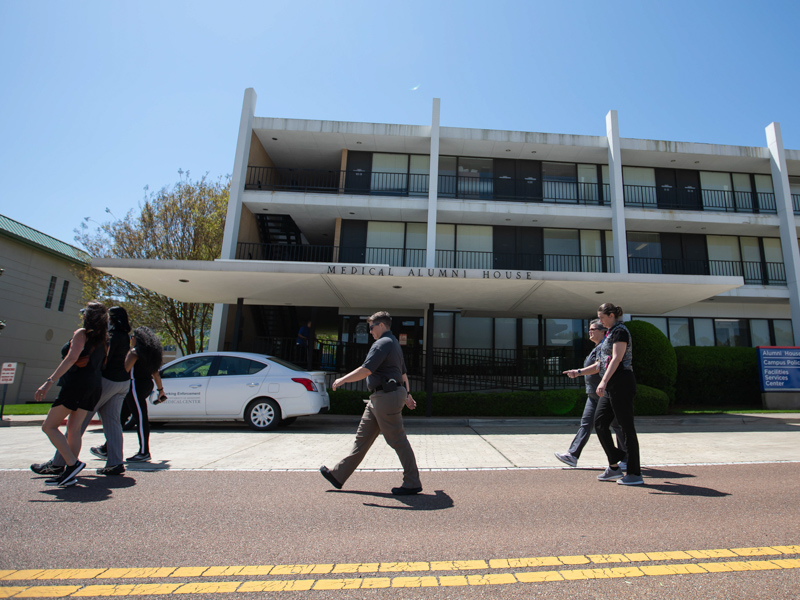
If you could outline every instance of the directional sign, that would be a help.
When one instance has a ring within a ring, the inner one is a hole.
[[[758,347],[761,389],[762,392],[800,391],[800,347],[763,347]]]

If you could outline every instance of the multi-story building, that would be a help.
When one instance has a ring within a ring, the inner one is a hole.
[[[0,266],[3,270],[0,280],[0,319],[7,324],[0,334],[0,361],[17,363],[15,382],[5,390],[7,403],[33,401],[35,391],[55,369],[61,361],[60,349],[82,322],[79,312],[83,286],[76,273],[89,261],[89,256],[81,250],[4,216],[0,215]]]
[[[433,366],[471,357],[469,375],[499,361],[515,374],[553,373],[583,356],[586,325],[603,301],[621,305],[630,318],[649,320],[678,345],[793,345],[800,337],[800,305],[798,231],[800,208],[800,151],[784,149],[778,123],[766,127],[766,148],[621,138],[615,110],[606,115],[606,137],[440,127],[440,102],[434,99],[431,125],[401,125],[255,117],[256,93],[249,88],[244,96],[222,255],[215,263],[152,261],[94,261],[99,268],[182,300],[215,302],[211,347],[281,353],[289,357],[298,327],[308,321],[335,341],[316,346],[315,365],[344,368],[356,363],[369,343],[364,317],[381,308],[395,316],[394,328],[414,365],[426,351]]]

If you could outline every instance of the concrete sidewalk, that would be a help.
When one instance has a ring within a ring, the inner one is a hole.
[[[151,435],[152,462],[129,465],[130,470],[316,470],[322,464],[332,465],[348,453],[353,441],[359,417],[325,415],[302,418],[288,428],[266,433],[250,431],[242,424],[226,423],[174,424],[155,429]],[[524,418],[518,419],[410,417],[406,419],[407,430],[421,470],[509,469],[565,468],[552,454],[566,451],[578,427],[579,418]],[[800,462],[800,413],[645,417],[637,418],[643,466],[753,463],[758,462]],[[44,417],[9,417],[13,426],[0,429],[0,470],[28,469],[31,463],[45,461],[53,455],[53,447],[39,428]],[[362,471],[399,469],[399,462],[395,454],[382,440],[378,440],[361,466]],[[91,469],[104,465],[87,451],[105,440],[100,426],[90,426],[84,438],[81,456]],[[579,468],[600,468],[607,462],[596,438],[592,436],[581,457]],[[130,456],[139,450],[135,432],[125,432],[125,455]]]

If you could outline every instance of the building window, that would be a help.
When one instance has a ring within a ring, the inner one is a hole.
[[[649,233],[629,232],[627,235],[628,257],[629,269],[631,273],[636,273],[659,274],[662,272],[662,259],[660,234],[656,233]]]
[[[773,321],[773,325],[775,338],[775,346],[794,346],[794,340],[791,320],[776,320]]]
[[[69,281],[65,280],[63,283],[62,288],[61,295],[58,307],[58,312],[63,312],[64,310],[66,300],[68,292],[69,286]]]
[[[714,323],[717,346],[738,347],[750,347],[749,332],[745,320],[741,319],[715,319]]]
[[[563,163],[556,163],[542,162],[542,169],[543,191],[545,200],[554,200],[557,202],[576,202],[578,197],[577,190],[577,167],[575,164]]]
[[[55,276],[51,276],[51,278],[47,295],[45,305],[46,310],[51,308],[56,286],[57,279]]]

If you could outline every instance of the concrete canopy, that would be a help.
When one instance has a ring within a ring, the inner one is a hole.
[[[594,315],[599,304],[608,301],[623,307],[626,313],[661,314],[713,297],[744,285],[741,277],[599,273],[551,272],[501,269],[431,269],[380,265],[219,260],[213,261],[183,261],[120,259],[93,259],[92,266],[104,272],[181,301],[234,304],[242,297],[244,304],[261,305],[328,306],[343,309],[362,308],[424,309],[432,302],[438,310],[460,310],[467,316],[530,317],[540,314],[550,317],[583,318]]]

